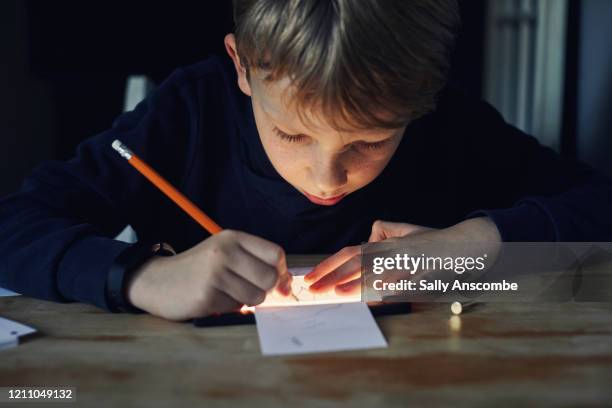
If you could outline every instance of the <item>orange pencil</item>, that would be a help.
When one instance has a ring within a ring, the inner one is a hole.
[[[197,222],[210,233],[215,234],[221,232],[222,228],[209,217],[192,202],[166,180],[158,173],[136,155],[126,146],[118,140],[114,140],[112,147],[134,167],[181,208],[186,212]]]

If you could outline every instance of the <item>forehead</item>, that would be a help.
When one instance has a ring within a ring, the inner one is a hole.
[[[269,82],[265,81],[259,76],[252,76],[251,87],[255,98],[264,112],[272,117],[280,118],[281,117],[292,116],[297,113],[291,103],[292,88],[290,80],[286,78],[281,79],[277,81]]]
[[[298,112],[298,107],[294,104],[292,83],[288,78],[283,78],[276,81],[270,82],[263,80],[263,74],[252,76],[251,86],[254,102],[259,104],[259,106],[264,113],[273,124],[279,127],[284,131],[294,133],[315,134],[321,132],[327,133],[331,132],[338,133],[338,130],[334,128],[325,121],[325,116],[315,109],[306,111]],[[341,133],[348,135],[370,136],[374,137],[387,135],[394,130],[388,129],[363,129],[346,127],[348,129],[343,129]]]

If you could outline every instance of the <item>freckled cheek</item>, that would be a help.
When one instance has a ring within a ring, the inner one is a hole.
[[[350,183],[356,185],[363,185],[364,183],[368,183],[377,177],[381,173],[385,166],[386,160],[363,160],[362,157],[359,161],[355,159],[345,162],[345,169],[347,172]]]
[[[395,153],[401,139],[392,145],[387,146],[380,150],[365,152],[355,152],[348,162],[347,167],[349,174],[349,179],[351,183],[358,188],[360,188],[371,182],[379,176],[385,168]]]
[[[308,167],[308,155],[304,153],[304,149],[297,148],[281,141],[271,140],[266,140],[264,144],[265,149],[272,163],[277,171],[286,179],[294,179],[304,173],[304,169]]]

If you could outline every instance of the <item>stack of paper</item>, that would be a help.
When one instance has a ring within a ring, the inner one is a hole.
[[[295,307],[284,307],[256,309],[255,315],[262,353],[266,355],[294,354],[376,348],[387,347],[387,343],[379,329],[366,303],[356,302],[344,303]]]
[[[9,348],[17,346],[19,342],[19,338],[21,337],[35,332],[36,330],[28,326],[0,317],[0,350]]]
[[[301,268],[297,270],[289,269],[294,276],[292,288],[295,295],[291,298],[283,298],[271,293],[264,303],[255,307],[255,315],[262,353],[266,355],[309,353],[386,347],[387,343],[376,323],[367,305],[360,301],[360,296],[340,297],[331,292],[318,295],[310,294],[302,276],[312,268]]]

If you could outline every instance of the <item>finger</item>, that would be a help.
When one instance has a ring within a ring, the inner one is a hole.
[[[330,290],[336,286],[354,279],[361,275],[361,262],[360,257],[356,256],[348,261],[309,286],[309,290],[314,293],[323,292]]]
[[[411,224],[399,223],[378,220],[373,223],[370,237],[368,242],[378,242],[393,237],[403,236],[409,233]]]
[[[279,263],[279,269],[280,267],[279,275],[279,279],[277,283],[276,288],[277,292],[284,296],[289,296],[292,291],[291,285],[293,280],[293,276],[291,274],[288,270],[286,262],[285,254],[283,250],[282,257]]]
[[[218,273],[213,284],[216,289],[226,294],[241,305],[245,304],[250,306],[262,303],[265,299],[266,295],[266,291],[258,287],[245,279],[230,269],[224,269]]]
[[[352,258],[356,255],[360,253],[360,246],[350,246],[344,248],[320,263],[310,272],[304,276],[304,282],[315,282]]]
[[[240,246],[228,260],[227,267],[238,275],[265,291],[272,290],[279,280],[279,272],[276,267],[270,265]]]
[[[278,267],[281,263],[285,262],[284,250],[278,245],[272,242],[256,236],[240,231],[232,231],[238,244],[245,250],[262,261],[273,267]]]
[[[235,235],[237,241],[241,248],[263,262],[276,268],[277,272],[276,277],[277,288],[279,293],[286,296],[290,295],[292,278],[287,268],[285,252],[281,247],[274,243],[253,235],[239,231],[232,231]]]
[[[212,291],[210,301],[203,311],[200,317],[203,317],[208,315],[215,314],[227,313],[239,310],[243,304],[238,302],[234,299],[222,291],[221,291],[213,287]]]
[[[347,296],[356,295],[361,292],[361,277],[344,283],[335,287],[335,293],[340,296]]]
[[[402,237],[408,235],[410,235],[432,230],[432,228],[422,226],[413,224],[393,222],[378,220],[373,223],[371,234],[368,241],[369,242],[377,242],[393,238]]]
[[[293,277],[288,271],[285,273],[281,274],[281,276],[277,285],[275,289],[277,292],[283,296],[287,296],[291,295],[292,291],[292,287]]]

